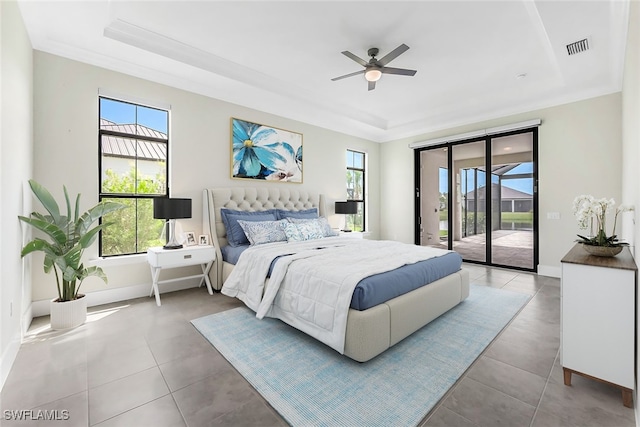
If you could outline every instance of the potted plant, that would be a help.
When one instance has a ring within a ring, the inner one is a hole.
[[[28,217],[19,216],[19,219],[44,233],[44,238],[36,237],[25,245],[20,253],[22,257],[37,251],[44,251],[44,273],[55,272],[58,297],[51,301],[51,329],[65,329],[82,325],[86,319],[86,298],[78,292],[84,279],[91,276],[97,276],[107,283],[107,277],[101,268],[95,266],[85,267],[82,261],[83,252],[96,240],[99,231],[111,224],[104,222],[92,228],[93,224],[100,218],[108,213],[122,209],[127,206],[115,202],[103,201],[80,215],[80,193],[76,197],[73,215],[66,187],[63,187],[67,211],[67,215],[61,215],[59,206],[49,191],[34,180],[28,180],[33,193],[49,214],[34,212]]]
[[[591,255],[607,257],[616,255],[622,251],[623,246],[627,246],[628,243],[619,241],[616,232],[616,227],[618,215],[623,212],[634,211],[634,206],[621,205],[614,209],[615,203],[614,199],[605,199],[607,198],[596,199],[590,195],[582,195],[574,198],[573,208],[573,212],[579,224],[580,229],[590,229],[590,236],[577,235],[579,238],[578,242],[582,244],[584,249]],[[606,230],[607,226],[607,213],[614,213],[614,217],[613,230],[611,235],[607,236]],[[594,224],[596,229],[595,235],[593,233]]]

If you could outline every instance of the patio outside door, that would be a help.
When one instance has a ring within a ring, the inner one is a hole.
[[[536,271],[538,261],[537,248],[537,194],[536,190],[537,128],[505,134],[489,136],[416,150],[416,164],[420,171],[416,179],[416,201],[417,205],[416,244],[451,249],[459,252],[465,261],[532,271]]]
[[[488,259],[486,249],[487,237],[486,186],[487,180],[486,171],[486,149],[485,140],[463,144],[454,145],[451,150],[452,154],[453,169],[456,173],[455,178],[458,203],[453,206],[458,213],[459,223],[453,236],[452,243],[452,248],[462,255],[464,259],[469,261],[484,262]]]
[[[534,235],[538,234],[534,227],[534,204],[534,196],[535,192],[534,183],[534,165],[533,134],[530,132],[491,139],[491,175],[493,192],[491,205],[492,215],[491,259],[493,264],[530,269],[534,269]]]

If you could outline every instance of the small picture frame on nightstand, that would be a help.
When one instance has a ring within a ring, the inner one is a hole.
[[[194,232],[190,231],[186,232],[185,233],[185,245],[187,246],[191,246],[196,245],[195,234]]]
[[[202,234],[204,235],[199,235],[198,244],[201,245],[210,245],[210,239],[208,234]]]

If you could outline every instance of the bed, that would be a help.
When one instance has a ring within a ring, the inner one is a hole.
[[[253,251],[254,255],[241,257],[228,263],[229,255],[227,250],[223,258],[223,248],[230,249],[229,240],[237,240],[233,230],[229,237],[221,213],[227,215],[236,211],[245,212],[256,217],[256,221],[260,221],[262,214],[270,211],[301,213],[315,210],[320,217],[327,217],[324,195],[299,190],[280,187],[250,188],[234,187],[207,189],[203,190],[203,232],[211,235],[216,252],[217,260],[210,273],[213,288],[220,291],[224,283],[229,295],[228,286],[242,284],[243,280],[238,278],[243,271],[240,260],[255,259],[255,254],[265,252],[280,260],[267,266],[272,278],[267,280],[259,298],[266,300],[268,295],[276,292],[275,282],[282,283],[285,290],[304,280],[305,276],[298,271],[286,272],[285,263],[291,269],[306,262],[307,257],[316,257],[315,253],[322,252],[322,257],[331,256],[328,251],[319,251],[314,249],[327,249],[357,253],[367,250],[394,253],[404,250],[427,250],[418,246],[390,242],[366,241],[345,237],[328,237],[311,241],[261,245],[251,245],[242,251]],[[341,319],[342,308],[335,310],[334,317],[340,330],[342,321],[346,324],[344,328],[334,344],[314,336],[351,359],[361,362],[366,362],[386,350],[461,302],[469,295],[469,273],[458,266],[455,270],[436,280],[369,307],[354,307],[358,288],[353,289]],[[245,303],[259,314],[275,317],[313,336],[306,328],[308,322],[282,314],[281,306],[274,306],[272,294],[271,305],[266,307],[248,303],[245,296]],[[442,252],[425,262],[435,263],[436,259],[454,258],[454,252],[432,249]],[[300,248],[298,255],[291,255],[280,248],[286,246]],[[376,275],[376,280],[384,282],[387,272]],[[255,273],[256,267],[255,263],[244,269]],[[419,256],[412,252],[401,256],[410,258]],[[397,262],[398,257],[383,256],[390,259],[389,263]],[[395,245],[392,249],[382,248],[383,244]],[[260,268],[267,269],[266,261],[261,263]],[[235,266],[232,262],[238,262],[238,270],[234,273]],[[354,272],[354,281],[358,280]]]

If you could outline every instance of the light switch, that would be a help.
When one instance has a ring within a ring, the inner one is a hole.
[[[555,220],[559,220],[560,218],[560,213],[558,212],[548,212],[547,215],[547,219]]]

